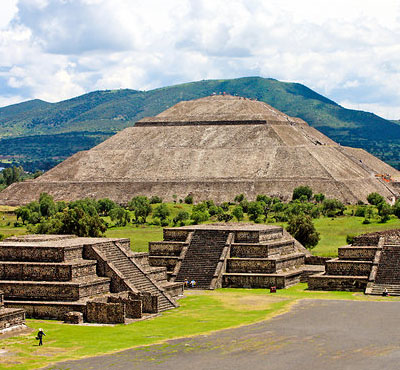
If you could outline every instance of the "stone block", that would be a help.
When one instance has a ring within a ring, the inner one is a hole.
[[[66,322],[64,323],[75,324],[82,324],[83,322],[83,313],[79,312],[71,311],[67,313],[66,313],[64,321]]]

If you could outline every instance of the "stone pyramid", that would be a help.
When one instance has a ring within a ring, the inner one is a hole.
[[[348,203],[364,200],[370,192],[377,192],[390,199],[398,195],[388,176],[399,177],[400,172],[361,149],[342,147],[300,119],[288,116],[263,102],[227,95],[215,95],[191,101],[183,101],[154,117],[141,119],[132,127],[127,128],[90,150],[77,153],[35,180],[14,184],[0,194],[0,204],[23,204],[38,198],[41,192],[48,192],[58,200],[71,200],[87,197],[99,198],[108,197],[120,203],[128,202],[134,195],[160,196],[166,201],[171,201],[175,194],[178,199],[192,193],[196,201],[210,198],[218,202],[232,200],[238,193],[244,193],[250,200],[258,194],[266,194],[289,199],[294,188],[300,185],[310,185],[315,192],[320,192]]]

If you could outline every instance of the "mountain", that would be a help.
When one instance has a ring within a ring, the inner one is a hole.
[[[264,101],[288,115],[301,118],[314,127],[341,144],[365,149],[393,166],[400,168],[400,125],[367,112],[347,109],[301,84],[282,82],[276,80],[257,77],[247,77],[227,80],[207,80],[171,86],[148,91],[140,91],[127,89],[96,91],[71,99],[55,103],[48,103],[37,99],[5,107],[0,109],[0,159],[5,163],[13,161],[29,169],[47,169],[78,151],[89,149],[122,129],[132,125],[141,118],[148,116],[154,116],[182,100],[191,100],[222,92]]]

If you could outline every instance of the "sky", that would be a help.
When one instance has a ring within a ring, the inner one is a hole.
[[[95,90],[127,88],[144,90],[205,79],[225,79],[249,76],[258,76],[301,83],[346,107],[373,112],[388,119],[400,119],[400,1],[394,0],[134,0],[0,0],[0,107],[36,98],[51,102],[63,100]]]

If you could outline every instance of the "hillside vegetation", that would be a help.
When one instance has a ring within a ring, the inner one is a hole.
[[[146,116],[153,116],[172,106],[182,100],[191,100],[210,95],[214,92],[224,92],[261,100],[289,115],[302,118],[311,125],[341,144],[363,148],[394,166],[400,167],[400,125],[366,112],[346,109],[303,85],[256,77],[249,77],[229,80],[211,80],[188,83],[147,91],[138,91],[129,89],[97,91],[56,103],[49,103],[39,100],[34,100],[6,107],[0,109],[0,152],[4,163],[16,162],[31,170],[49,168],[77,151],[89,149],[123,128],[134,125],[136,121]]]

